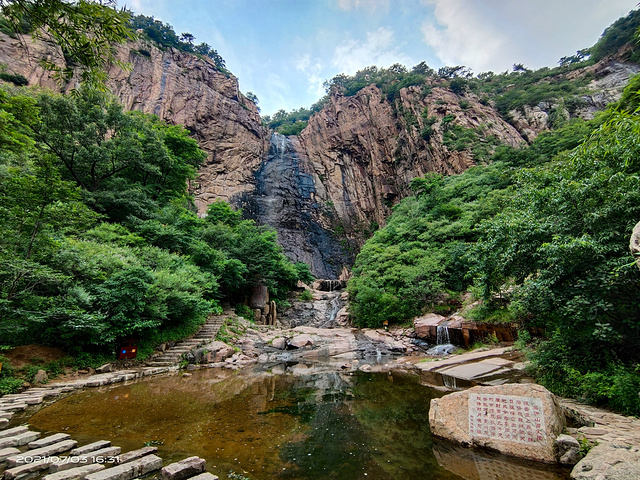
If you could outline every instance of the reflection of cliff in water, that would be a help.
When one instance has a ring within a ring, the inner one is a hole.
[[[245,196],[240,202],[246,217],[256,220],[260,224],[273,226],[278,233],[279,241],[288,256],[293,260],[309,264],[313,273],[320,278],[337,278],[343,265],[350,265],[353,259],[345,250],[335,234],[320,224],[321,209],[316,200],[316,189],[312,168],[296,147],[298,137],[288,137],[275,133],[271,137],[270,149],[267,156],[255,174],[256,186],[254,193]]]

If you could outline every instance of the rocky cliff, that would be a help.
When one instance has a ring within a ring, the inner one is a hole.
[[[152,42],[140,40],[118,47],[117,58],[131,67],[127,71],[115,66],[110,68],[108,86],[126,108],[153,114],[172,123],[185,125],[208,155],[200,172],[198,184],[193,185],[200,213],[206,211],[207,205],[217,198],[229,200],[254,188],[253,173],[259,166],[268,148],[269,133],[262,125],[257,107],[239,91],[237,78],[229,74],[218,70],[210,59],[171,49],[160,49]],[[77,86],[75,79],[61,88],[40,64],[42,59],[62,66],[66,63],[58,45],[32,40],[28,35],[19,40],[0,33],[0,64],[4,64],[9,72],[22,75],[33,85],[57,90],[68,91]]]
[[[410,180],[431,171],[448,175],[458,173],[488,157],[498,144],[520,146],[551,126],[551,115],[590,117],[618,98],[629,76],[639,71],[640,67],[613,57],[567,75],[591,79],[577,107],[569,113],[563,104],[545,102],[508,113],[508,123],[486,99],[470,92],[454,94],[443,81],[430,77],[425,85],[403,88],[392,100],[373,84],[351,96],[331,95],[323,110],[313,116],[298,138],[274,136],[262,126],[257,107],[239,92],[237,78],[218,70],[210,60],[172,49],[163,50],[148,41],[140,40],[119,48],[118,58],[132,67],[127,70],[112,66],[108,85],[128,109],[152,113],[170,122],[185,124],[208,155],[193,188],[199,213],[204,214],[208,205],[218,197],[244,209],[246,216],[278,229],[281,244],[292,258],[310,264],[316,276],[333,278],[351,262],[358,247],[390,214],[392,205],[410,193]],[[0,64],[5,64],[9,72],[26,76],[30,85],[60,89],[40,65],[42,59],[64,65],[64,57],[57,46],[24,38],[22,43],[0,33]],[[76,86],[70,82],[63,90]]]

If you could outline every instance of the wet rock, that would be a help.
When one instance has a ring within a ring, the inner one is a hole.
[[[566,434],[562,434],[557,437],[555,441],[555,446],[560,464],[565,465],[575,465],[580,459],[580,444],[576,439]]]
[[[183,480],[200,473],[204,472],[206,463],[204,459],[194,456],[169,465],[163,468],[160,473],[160,480]]]
[[[565,417],[554,396],[543,387],[535,384],[507,384],[493,387],[475,387],[469,390],[450,394],[438,399],[431,400],[429,419],[431,430],[434,435],[463,445],[490,448],[506,454],[534,460],[552,463],[556,462],[554,442],[564,427]]]
[[[640,476],[640,447],[611,443],[603,443],[592,448],[585,457],[576,464],[571,473],[571,479],[576,480],[637,480]]]

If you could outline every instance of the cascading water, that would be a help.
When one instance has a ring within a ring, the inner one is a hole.
[[[255,220],[258,224],[272,226],[278,232],[278,240],[288,257],[295,261],[307,263],[316,277],[332,279],[337,278],[343,265],[350,265],[353,261],[334,233],[320,224],[320,208],[316,200],[316,192],[312,167],[299,148],[297,137],[289,137],[276,133],[272,133],[268,154],[255,174],[256,186],[254,192],[245,195],[240,201],[240,206],[247,217]]]
[[[427,353],[429,355],[438,356],[442,356],[447,355],[451,353],[458,348],[450,342],[450,334],[448,326],[444,325],[438,325],[436,335],[437,345],[428,350]]]

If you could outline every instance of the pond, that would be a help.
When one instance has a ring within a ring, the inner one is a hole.
[[[280,479],[390,480],[501,479],[518,478],[556,480],[568,478],[565,474],[543,465],[523,463],[501,456],[491,456],[460,448],[432,439],[427,421],[430,399],[444,395],[440,391],[421,385],[419,376],[405,373],[347,373],[316,366],[297,364],[236,372],[223,369],[205,369],[194,371],[191,377],[175,375],[104,389],[90,389],[67,397],[43,409],[29,419],[29,423],[37,430],[68,433],[81,442],[108,439],[125,451],[141,447],[145,442],[157,445],[165,463],[196,455],[207,459],[207,470],[225,479],[231,470],[253,480]]]

